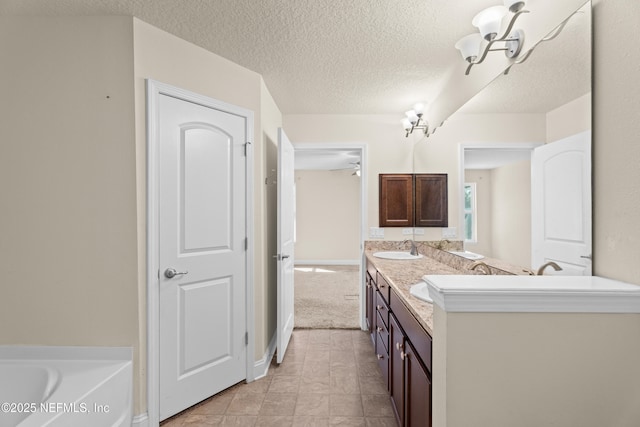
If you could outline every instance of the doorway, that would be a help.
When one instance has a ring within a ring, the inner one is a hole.
[[[296,231],[296,326],[316,328],[364,328],[364,298],[361,260],[366,227],[366,144],[299,144],[295,145],[295,161],[297,194]],[[314,292],[320,288],[322,292]]]
[[[460,197],[459,222],[462,226],[461,234],[465,242],[465,249],[493,258],[497,258],[515,265],[520,265],[527,268],[531,268],[531,157],[534,149],[543,144],[537,143],[487,143],[483,144],[460,144]]]
[[[252,158],[253,112],[171,86],[148,80],[147,84],[148,104],[147,274],[148,348],[148,402],[150,421],[154,424],[240,381],[253,379],[253,314],[252,231],[248,215],[252,210]]]

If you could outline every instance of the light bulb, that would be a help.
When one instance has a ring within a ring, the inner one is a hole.
[[[472,21],[472,24],[479,29],[480,33],[485,40],[490,41],[494,39],[500,31],[502,23],[502,19],[507,13],[507,8],[503,6],[493,6],[482,11],[475,16]]]
[[[411,123],[408,118],[404,118],[402,121],[403,127],[406,131],[409,131],[413,127]]]
[[[415,112],[418,117],[420,117],[423,115],[424,111],[424,104],[422,103],[416,103],[413,107],[413,111]]]
[[[418,122],[419,118],[415,111],[414,110],[410,110],[406,112],[405,113],[409,121],[412,125],[414,125]]]
[[[471,63],[476,59],[479,54],[481,45],[483,40],[481,35],[478,33],[474,33],[466,36],[462,38],[455,44],[455,48],[459,50],[464,60]]]

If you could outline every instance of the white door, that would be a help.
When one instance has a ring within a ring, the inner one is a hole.
[[[278,167],[277,190],[278,207],[277,222],[277,296],[277,364],[282,363],[294,326],[294,262],[295,218],[295,192],[294,169],[294,148],[281,127],[278,131]]]
[[[245,148],[246,136],[245,117],[161,94],[159,101],[159,300],[159,399],[160,419],[164,419],[244,379],[246,375],[245,316],[246,271]]]
[[[554,274],[573,275],[592,275],[592,250],[591,161],[591,132],[585,132],[535,148],[532,159],[532,265],[534,269],[549,261],[555,261],[563,270]],[[547,269],[544,274],[553,274],[553,269]]]

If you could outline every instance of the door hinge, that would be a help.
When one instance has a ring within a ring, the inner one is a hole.
[[[244,241],[245,251],[248,251],[248,237],[245,237]]]
[[[248,332],[249,331],[245,332],[245,345],[248,345],[249,341],[249,337]]]

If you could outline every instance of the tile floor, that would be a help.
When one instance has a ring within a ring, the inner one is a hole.
[[[267,376],[248,384],[238,384],[161,423],[161,427],[196,426],[275,426],[279,427],[296,426],[348,426],[397,427],[386,388],[381,375],[369,336],[366,332],[357,330],[321,329],[303,330],[295,329],[285,359],[279,367],[273,362]]]

